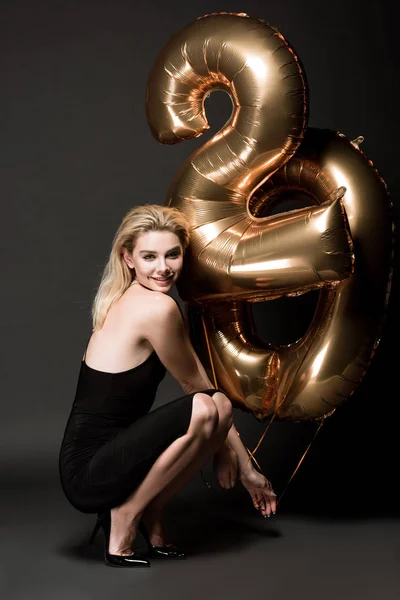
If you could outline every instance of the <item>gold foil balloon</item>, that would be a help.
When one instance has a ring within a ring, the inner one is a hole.
[[[203,328],[203,339],[198,345],[200,357],[216,382],[237,406],[263,420],[273,415],[280,420],[319,420],[327,416],[349,396],[362,379],[378,342],[390,284],[392,239],[389,203],[385,184],[357,145],[338,132],[307,129],[308,92],[303,69],[294,51],[278,30],[262,21],[244,15],[223,13],[205,16],[179,31],[161,51],[149,75],[146,104],[148,121],[153,134],[160,143],[173,144],[202,134],[208,127],[204,106],[205,97],[214,89],[223,89],[230,95],[234,111],[222,129],[188,158],[178,171],[167,194],[166,203],[177,207],[189,217],[193,231],[185,271],[178,283],[179,294],[189,305],[189,319]],[[320,288],[319,304],[306,335],[292,345],[269,347],[256,333],[250,303],[303,293]],[[310,201],[308,207],[272,215],[271,210],[286,194],[305,193]]]

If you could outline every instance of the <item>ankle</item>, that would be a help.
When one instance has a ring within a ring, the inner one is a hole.
[[[133,525],[133,523],[140,520],[141,516],[142,516],[143,512],[139,512],[132,509],[132,508],[127,507],[123,506],[118,506],[111,509],[110,513],[111,517],[111,520],[131,521]]]
[[[111,520],[109,544],[108,550],[110,554],[123,555],[130,555],[133,550],[133,544],[136,537],[141,514],[134,514],[124,509],[115,508],[110,510],[111,516]]]

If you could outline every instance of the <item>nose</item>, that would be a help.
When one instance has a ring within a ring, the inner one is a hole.
[[[166,263],[165,257],[160,257],[159,260],[157,267],[157,270],[160,275],[163,275],[169,272],[170,270],[167,264]]]

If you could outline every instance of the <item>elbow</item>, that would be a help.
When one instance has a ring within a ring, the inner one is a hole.
[[[185,382],[181,383],[181,386],[185,395],[189,395],[190,394],[195,393],[201,390],[202,388],[197,386],[192,383],[188,382]]]
[[[181,385],[185,395],[186,395],[203,391],[203,390],[216,389],[214,385],[209,381],[200,380],[202,381],[192,382],[187,382],[181,383]]]

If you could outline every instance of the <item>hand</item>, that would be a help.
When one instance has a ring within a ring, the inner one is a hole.
[[[214,455],[213,462],[213,467],[219,484],[222,488],[229,489],[234,487],[237,479],[238,465],[237,456],[233,449],[224,444],[224,446]]]
[[[252,498],[253,504],[257,510],[260,510],[261,514],[265,517],[276,513],[276,495],[273,490],[271,484],[266,477],[257,471],[252,466],[240,474],[240,481],[247,490]]]

